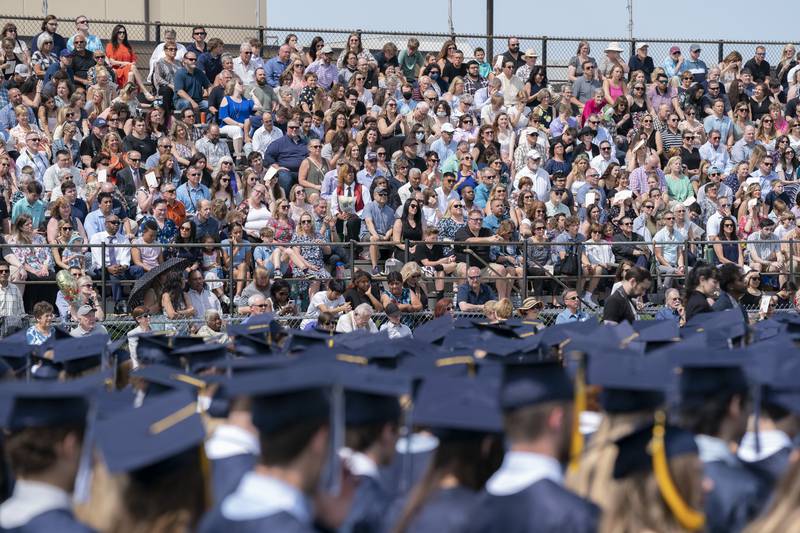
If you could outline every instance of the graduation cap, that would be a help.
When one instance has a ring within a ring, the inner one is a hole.
[[[0,340],[0,360],[4,366],[11,368],[16,373],[24,373],[29,367],[31,356],[39,347],[27,344],[26,332],[23,330],[8,336]],[[3,374],[7,370],[3,367]]]
[[[753,362],[753,355],[749,349],[741,350],[714,350],[691,354],[683,352],[675,354],[673,359],[680,368],[679,390],[683,407],[702,406],[708,398],[715,395],[725,393],[747,393],[750,387],[744,367]]]
[[[177,365],[189,371],[194,371],[201,366],[207,367],[216,362],[224,360],[228,355],[228,345],[210,342],[209,343],[197,344],[174,350],[167,354],[168,364]]]
[[[188,391],[177,390],[159,396],[137,408],[131,408],[120,412],[116,415],[97,422],[96,432],[97,442],[105,462],[110,472],[124,472],[156,473],[182,464],[186,458],[185,453],[196,459],[200,455],[194,452],[202,443],[205,437],[205,429],[198,411],[196,398]]]
[[[50,381],[8,382],[0,383],[0,421],[4,427],[10,430],[18,430],[31,427],[55,427],[85,424],[90,405],[90,397],[101,391],[105,379],[101,373],[70,381]]]
[[[411,390],[411,377],[401,373],[384,370],[372,367],[357,367],[346,369],[339,365],[338,373],[338,381],[343,387],[345,394],[345,421],[347,426],[359,426],[399,420],[401,414],[400,397],[409,394]]]
[[[101,366],[106,353],[109,336],[105,334],[98,334],[81,337],[72,337],[68,339],[49,339],[41,346],[37,357],[46,360],[64,370],[67,375],[75,375]]]
[[[571,338],[574,334],[587,334],[599,328],[601,324],[593,319],[581,322],[574,322],[559,324],[555,324],[547,328],[537,335],[540,340],[540,345],[544,347],[549,346],[557,346],[566,340]]]
[[[751,330],[752,334],[751,338],[753,342],[763,341],[777,337],[786,333],[789,328],[789,324],[768,317],[767,319],[759,321],[752,325]]]
[[[418,326],[414,330],[414,338],[419,341],[431,344],[440,343],[454,327],[454,319],[448,313]]]
[[[673,377],[672,370],[667,357],[641,354],[628,350],[607,351],[599,349],[589,354],[587,361],[587,383],[601,386],[600,401],[604,411],[611,413],[626,413],[640,411],[654,410],[663,404],[665,400],[664,390]]]
[[[703,529],[705,522],[705,517],[702,511],[691,508],[680,494],[671,477],[668,461],[669,458],[699,453],[693,434],[675,426],[667,425],[664,413],[659,411],[656,415],[654,424],[645,426],[623,437],[616,442],[618,451],[613,470],[613,479],[622,479],[640,472],[653,471],[661,496],[680,525],[690,531]]]
[[[299,330],[293,329],[287,331],[290,337],[288,351],[293,352],[302,351],[314,346],[322,346],[333,347],[335,344],[335,338],[333,334],[323,332],[315,330]]]
[[[131,373],[131,378],[138,378],[144,381],[147,385],[147,391],[148,395],[158,395],[178,390],[188,391],[192,393],[196,396],[198,391],[206,387],[208,382],[199,376],[189,373],[181,371],[173,367],[159,364],[154,364],[141,367]]]
[[[138,335],[137,356],[139,363],[144,364],[160,363],[165,364],[174,364],[169,357],[170,353],[174,350],[204,344],[205,342],[204,338],[196,336],[180,335],[171,335],[167,332],[153,332]]]
[[[485,379],[475,379],[435,376],[424,380],[417,391],[414,402],[413,419],[415,424],[429,428],[441,439],[460,438],[468,434],[503,433],[502,415],[498,399],[499,382]]]
[[[243,355],[257,355],[274,352],[278,344],[285,335],[285,329],[274,318],[271,314],[253,316],[248,322],[228,326],[227,331],[229,336],[233,336],[236,350]]]
[[[723,311],[697,314],[687,321],[681,331],[683,337],[690,336],[695,333],[705,332],[707,337],[707,344],[710,346],[716,346],[729,347],[731,341],[744,336],[747,332],[747,326],[744,317],[739,309],[728,309]]]
[[[638,340],[649,343],[660,343],[675,342],[680,340],[680,327],[678,321],[674,320],[638,320],[631,324],[632,328],[638,333]]]
[[[567,401],[573,399],[573,384],[566,371],[559,362],[551,361],[511,362],[504,365],[500,395],[500,401],[502,409],[507,411],[521,407],[555,401]]]

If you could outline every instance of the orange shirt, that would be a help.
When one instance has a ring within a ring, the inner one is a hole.
[[[166,203],[167,211],[167,218],[173,221],[177,225],[175,226],[180,226],[186,217],[186,212],[185,207],[182,202],[176,200],[172,206]]]

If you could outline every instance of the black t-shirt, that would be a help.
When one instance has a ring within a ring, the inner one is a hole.
[[[425,266],[422,262],[424,260],[433,261],[437,261],[445,257],[444,252],[444,246],[439,244],[435,244],[430,247],[423,244],[416,245],[414,254],[412,254],[412,260],[420,265]]]
[[[442,78],[448,81],[448,82],[452,82],[455,77],[459,76],[463,78],[467,75],[467,70],[466,66],[463,62],[459,67],[455,67],[449,60],[446,60],[444,68],[442,74]]]
[[[698,149],[693,147],[691,151],[682,146],[680,150],[680,156],[683,164],[690,170],[694,170],[699,168],[701,162],[701,158]]]
[[[355,309],[359,304],[366,303],[372,306],[372,301],[364,294],[359,290],[355,288],[347,289],[343,295],[346,302],[350,303],[352,308]],[[380,293],[376,285],[372,284],[369,291],[376,300],[380,301]]]
[[[701,313],[707,313],[712,311],[711,307],[709,304],[705,295],[698,291],[693,291],[689,296],[685,308],[685,312],[686,320],[688,321],[694,316]]]
[[[142,160],[143,162],[157,151],[156,142],[151,139],[150,136],[146,136],[144,139],[140,139],[132,135],[129,135],[124,138],[123,144],[123,148],[126,152],[133,150],[140,152]]]
[[[764,82],[766,78],[770,75],[770,66],[768,62],[764,60],[762,60],[760,65],[757,64],[754,58],[752,58],[745,63],[744,68],[749,69],[752,75],[753,81],[757,83]]]
[[[88,52],[83,55],[77,53],[73,55],[72,67],[74,75],[83,79],[87,79],[88,70],[92,67],[96,65],[92,52]]]
[[[636,316],[631,302],[623,288],[620,288],[609,297],[605,303],[603,317],[603,321],[612,321],[616,323],[620,323],[626,320],[631,323],[635,320]]]
[[[80,145],[79,152],[81,156],[87,155],[93,158],[99,153],[102,146],[102,140],[98,138],[92,133],[91,133],[82,140]]]
[[[486,267],[490,262],[490,246],[486,243],[476,244],[470,247],[473,254],[466,254],[464,246],[455,246],[457,262],[464,262],[471,266],[476,266],[482,269]],[[463,242],[468,239],[477,237],[486,238],[493,236],[493,232],[487,228],[481,228],[477,236],[472,233],[466,225],[457,231],[454,237],[454,241]],[[481,260],[475,259],[477,255]]]
[[[208,104],[210,108],[214,108],[219,110],[222,101],[224,97],[224,87],[216,86],[210,91],[208,98]]]

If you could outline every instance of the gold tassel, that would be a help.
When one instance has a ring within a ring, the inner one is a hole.
[[[705,515],[689,506],[680,495],[671,478],[667,457],[665,441],[665,424],[666,416],[663,411],[656,411],[652,439],[650,443],[650,451],[652,458],[654,474],[661,494],[672,513],[681,526],[691,531],[696,531],[705,527]]]
[[[586,410],[587,405],[584,356],[582,356],[576,372],[574,391],[574,411],[572,423],[572,433],[570,447],[570,455],[569,472],[573,473],[577,471],[584,445],[584,438],[580,430],[580,416],[582,412]]]

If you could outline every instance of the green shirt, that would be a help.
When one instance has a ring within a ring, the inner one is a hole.
[[[14,204],[12,211],[12,224],[15,223],[19,216],[24,213],[31,216],[34,230],[38,229],[43,225],[45,218],[46,205],[42,200],[38,200],[32,204],[29,204],[27,198],[23,197]]]
[[[670,175],[666,175],[665,179],[669,196],[671,200],[682,202],[691,196],[694,196],[694,191],[689,179],[684,175],[677,179]]]

